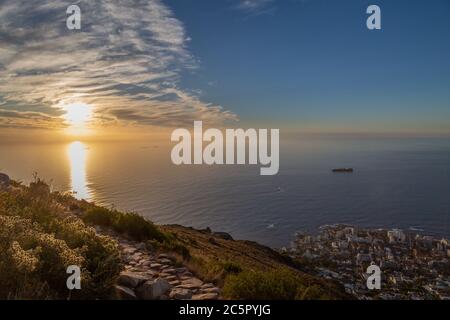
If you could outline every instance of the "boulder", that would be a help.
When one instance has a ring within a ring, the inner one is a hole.
[[[203,289],[202,287],[201,291],[203,293],[215,293],[220,294],[220,289],[216,287],[212,287],[214,288],[207,288]]]
[[[9,176],[3,173],[0,173],[0,189],[9,187],[10,185],[10,180]]]
[[[186,289],[192,290],[196,290],[199,289],[199,286],[193,284],[187,283],[189,284],[183,284],[183,283],[179,285],[178,284],[177,288]]]
[[[186,280],[183,280],[182,283],[184,285],[190,285],[199,288],[203,285],[203,282],[197,278],[190,278]]]
[[[171,285],[165,280],[160,278],[157,279],[148,281],[141,285],[137,290],[138,295],[141,299],[148,300],[156,300],[161,299],[161,298],[165,293],[171,289]]]
[[[218,247],[219,243],[214,239],[216,238],[210,237],[208,240],[209,243],[215,245],[217,245]]]
[[[211,234],[212,231],[210,227],[206,227],[205,229],[200,229],[199,231],[204,233]]]
[[[171,291],[170,296],[171,299],[180,300],[184,300],[191,299],[192,295],[193,295],[191,290],[179,288],[175,288]]]
[[[142,258],[143,254],[139,252],[137,252],[133,254],[130,258],[130,259],[136,263],[138,263]]]
[[[232,236],[229,234],[225,232],[214,232],[212,235],[215,237],[220,238],[226,240],[233,240]]]
[[[168,280],[170,285],[173,286],[177,286],[181,284],[182,283],[178,280],[176,280],[170,281]]]
[[[131,288],[134,288],[139,287],[138,286],[151,278],[147,275],[142,273],[137,273],[128,271],[124,271],[123,273],[122,271],[118,279],[118,283],[119,285]]]
[[[139,243],[136,245],[136,247],[139,251],[140,250],[146,250],[147,248],[146,244],[143,242]]]
[[[181,268],[177,268],[174,270],[178,273],[183,273],[187,271],[188,270],[184,267],[179,267]]]
[[[124,286],[116,285],[115,287],[116,293],[118,298],[122,300],[136,300],[137,298],[133,290]]]
[[[161,258],[157,260],[159,261],[158,262],[162,264],[168,265],[172,264],[172,261],[169,259],[165,258]]]
[[[174,281],[178,280],[177,276],[173,275],[168,276],[164,277],[166,280],[170,282],[170,281]]]
[[[211,283],[206,283],[201,286],[202,289],[206,289],[216,287]]]
[[[151,267],[152,261],[148,260],[145,261],[140,264],[144,267]]]
[[[133,247],[131,247],[127,245],[127,246],[122,249],[123,254],[128,255],[133,255],[136,251],[137,253],[137,249]]]
[[[173,268],[166,268],[162,270],[162,272],[170,274],[172,274],[172,275],[176,273],[176,270]]]
[[[171,274],[166,273],[162,272],[158,274],[160,275],[158,276],[165,278],[171,276]]]

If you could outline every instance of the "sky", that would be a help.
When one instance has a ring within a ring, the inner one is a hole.
[[[403,133],[421,135],[450,135],[450,2],[446,0],[379,0],[375,1],[355,0],[336,1],[318,0],[145,0],[54,1],[0,0],[0,132],[14,135],[32,129],[43,129],[75,135],[105,132],[151,132],[157,128],[192,127],[193,120],[202,120],[212,126],[273,127],[300,132]],[[81,9],[82,30],[68,30],[66,26],[66,7],[77,3]],[[374,3],[381,8],[382,30],[368,30],[366,26],[366,8]]]

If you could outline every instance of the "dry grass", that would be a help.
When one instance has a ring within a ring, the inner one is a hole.
[[[229,240],[213,237],[210,233],[176,225],[160,226],[163,231],[174,234],[177,238],[189,251],[191,258],[182,262],[201,278],[227,288],[226,294],[231,298],[255,298],[259,296],[251,296],[250,291],[242,289],[250,287],[262,279],[266,279],[261,283],[271,283],[285,279],[289,282],[293,282],[294,289],[284,291],[280,289],[279,299],[289,298],[306,299],[313,297],[317,299],[345,299],[350,298],[339,284],[310,275],[300,270],[300,266],[290,259],[267,247],[251,241]],[[265,288],[256,291],[261,299],[268,297]],[[234,290],[236,294],[231,294]]]

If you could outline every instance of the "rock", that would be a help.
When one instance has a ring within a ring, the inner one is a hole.
[[[166,254],[159,254],[158,258],[163,259],[167,259],[170,257]]]
[[[131,257],[132,260],[137,263],[138,262],[140,261],[143,255],[142,253],[138,252],[134,254]]]
[[[128,247],[125,247],[122,251],[122,253],[126,255],[130,255],[134,254],[137,250],[136,248],[127,246]]]
[[[215,232],[211,234],[214,235],[212,236],[226,240],[233,240],[232,236],[229,234],[225,232]]]
[[[148,260],[141,263],[141,265],[145,267],[151,267],[152,263],[152,262]]]
[[[178,286],[182,283],[178,280],[173,280],[175,281],[170,281],[169,284],[174,287],[177,286]]]
[[[176,270],[173,268],[166,268],[162,270],[162,272],[170,274],[172,274],[172,275],[176,273]]]
[[[194,290],[199,289],[199,286],[192,284],[183,284],[183,283],[179,285],[178,284],[177,288],[184,289]]]
[[[170,282],[171,281],[176,281],[178,279],[177,276],[173,275],[171,275],[163,278],[167,279],[166,280]]]
[[[182,300],[191,299],[192,295],[193,295],[191,290],[179,288],[175,288],[171,291],[170,296],[171,299]]]
[[[207,227],[204,229],[199,230],[199,231],[204,233],[211,234],[212,230],[211,231],[210,227]]]
[[[208,240],[209,243],[215,245],[219,245],[219,243],[214,239],[216,238],[210,237]]]
[[[172,262],[171,260],[166,258],[161,258],[163,259],[158,259],[158,262],[162,264],[169,264],[169,266]]]
[[[170,276],[172,275],[164,272],[162,272],[158,274],[160,275],[158,276],[165,278]]]
[[[217,300],[219,296],[217,293],[208,293],[204,294],[197,294],[193,296],[192,295],[192,300]]]
[[[0,173],[0,189],[9,187],[10,185],[10,180],[9,176],[3,173]]]
[[[215,293],[220,294],[220,289],[216,287],[212,287],[214,288],[207,288],[203,289],[203,288],[201,289],[202,293]]]
[[[122,271],[118,279],[118,283],[119,285],[131,288],[135,288],[146,281],[149,280],[149,276],[145,275],[141,273],[137,273],[128,271],[124,271],[123,273]]]
[[[122,300],[136,300],[137,298],[133,290],[124,286],[116,285],[115,287],[116,293],[118,298]]]
[[[191,285],[197,287],[195,288],[200,288],[203,284],[204,283],[200,280],[196,278],[189,278],[191,279],[184,280],[182,281],[182,285]]]
[[[147,248],[145,243],[141,242],[142,243],[137,244],[136,248],[139,250],[146,250]]]
[[[176,273],[183,273],[187,271],[188,270],[184,267],[179,267],[181,268],[177,268],[175,269]]]
[[[152,278],[156,276],[157,274],[156,272],[149,270],[142,272],[144,273],[150,278]]]
[[[162,264],[156,263],[152,263],[150,266],[150,268],[155,269],[160,269],[162,266]]]
[[[141,285],[137,290],[139,297],[145,300],[156,300],[161,298],[167,291],[171,289],[171,285],[165,280],[160,278],[157,279],[148,281]]]
[[[207,284],[203,284],[201,287],[201,289],[205,289],[212,288],[215,286],[211,283],[205,283]]]

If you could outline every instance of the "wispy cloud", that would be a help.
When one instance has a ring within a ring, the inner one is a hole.
[[[0,12],[0,124],[41,126],[51,124],[55,126],[61,125],[61,105],[80,101],[95,106],[95,118],[98,123],[125,122],[161,125],[178,125],[194,119],[216,122],[237,118],[234,114],[223,110],[220,106],[203,102],[195,92],[179,87],[181,71],[196,68],[196,62],[187,49],[188,36],[182,23],[174,17],[173,12],[159,0],[78,1],[82,14],[82,31],[71,31],[66,28],[66,7],[72,3],[61,1],[2,0]]]
[[[274,0],[239,0],[239,2],[237,6],[238,9],[251,13],[260,13],[265,12],[273,6]]]

